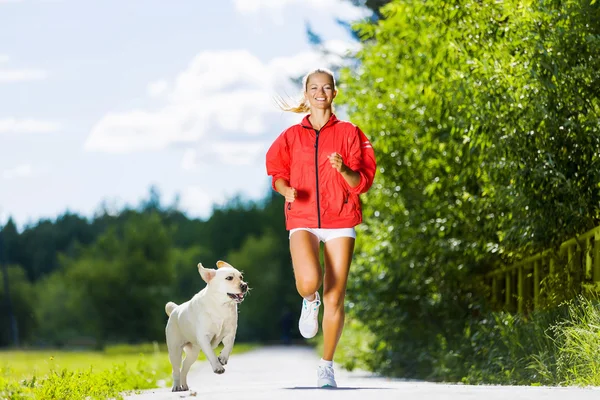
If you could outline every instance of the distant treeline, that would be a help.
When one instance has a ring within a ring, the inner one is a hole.
[[[214,208],[211,217],[205,220],[189,218],[174,206],[164,206],[156,189],[152,188],[147,200],[137,208],[126,208],[115,214],[104,212],[90,219],[68,212],[53,220],[42,220],[19,231],[11,219],[1,230],[3,260],[8,270],[12,308],[16,317],[21,345],[102,345],[109,342],[141,342],[164,339],[165,303],[169,300],[180,302],[187,300],[205,285],[197,271],[198,261],[208,268],[216,268],[215,262],[222,258],[243,271],[252,289],[247,299],[240,307],[240,327],[237,338],[242,341],[276,341],[282,338],[282,324],[299,311],[283,217],[283,198],[268,193],[262,201],[245,201],[238,197],[230,200],[226,205]],[[10,324],[3,280],[0,276],[0,347],[11,344]],[[292,324],[292,336],[297,335]]]

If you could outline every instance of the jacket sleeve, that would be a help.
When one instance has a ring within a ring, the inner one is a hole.
[[[358,194],[364,193],[368,191],[372,185],[376,172],[376,160],[374,150],[371,143],[364,133],[357,126],[356,132],[351,140],[349,154],[348,167],[354,171],[359,173],[360,177],[359,184],[355,187],[350,187],[348,184],[348,188],[351,193]]]
[[[284,130],[271,145],[266,154],[266,166],[267,174],[272,177],[272,188],[276,191],[275,182],[279,179],[285,179],[289,184],[290,176],[290,155],[285,133]]]

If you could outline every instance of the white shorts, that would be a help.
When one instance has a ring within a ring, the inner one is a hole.
[[[289,237],[295,232],[300,230],[304,230],[309,232],[316,236],[319,240],[325,243],[329,240],[342,237],[347,237],[356,238],[356,232],[354,227],[350,228],[336,228],[332,229],[318,228],[295,228],[290,230]]]

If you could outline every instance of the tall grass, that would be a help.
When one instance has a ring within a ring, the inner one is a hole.
[[[597,299],[591,300],[579,296],[578,301],[570,303],[568,307],[569,318],[553,327],[556,346],[558,353],[556,359],[556,373],[561,383],[570,385],[595,386],[600,385],[600,304]]]
[[[493,313],[491,319],[475,327],[474,331],[479,339],[470,338],[471,350],[475,349],[466,360],[470,366],[469,370],[462,378],[462,382],[479,384],[488,383],[530,385],[575,386],[600,385],[600,303],[597,296],[591,295],[586,297],[579,296],[552,309],[538,311],[526,316],[503,313]],[[473,346],[478,340],[480,345]]]
[[[489,313],[483,318],[469,321],[461,332],[447,332],[421,351],[423,356],[433,360],[428,374],[419,377],[426,380],[478,384],[574,386],[600,385],[600,299],[596,296],[578,297],[555,308],[537,311],[527,316],[502,312]],[[356,367],[377,370],[377,365],[372,364],[372,353],[379,348],[368,328],[353,320],[345,329],[336,356],[336,361],[346,367]]]

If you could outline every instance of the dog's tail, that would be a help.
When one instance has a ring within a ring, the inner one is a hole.
[[[177,306],[178,305],[173,302],[168,302],[165,307],[165,308],[166,313],[169,317],[173,311]]]

